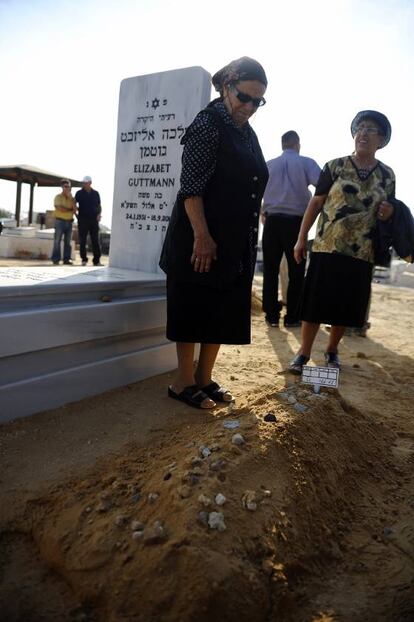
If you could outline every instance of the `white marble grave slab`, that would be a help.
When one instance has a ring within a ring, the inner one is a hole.
[[[0,423],[84,398],[172,369],[176,364],[175,346],[165,338],[165,280],[162,275],[108,267],[37,266],[22,268],[0,268],[0,323],[2,330],[0,353]]]
[[[27,267],[19,267],[15,268],[11,267],[0,269],[0,299],[6,288],[11,288],[32,287],[42,285],[54,286],[59,285],[83,285],[93,283],[123,282],[126,283],[137,282],[135,283],[157,280],[162,280],[162,275],[156,275],[139,271],[135,271],[106,267],[84,267],[66,266]]]
[[[130,78],[123,80],[120,89],[113,210],[111,231],[110,266],[137,270],[153,273],[160,273],[158,262],[170,215],[179,187],[182,147],[180,141],[186,129],[200,110],[206,106],[210,99],[211,89],[210,75],[201,66]]]

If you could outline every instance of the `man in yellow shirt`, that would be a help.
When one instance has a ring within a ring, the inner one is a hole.
[[[71,185],[69,181],[65,179],[61,181],[62,192],[55,197],[54,202],[55,229],[54,242],[52,256],[52,261],[54,265],[58,265],[61,258],[61,244],[62,236],[64,239],[63,262],[66,265],[72,265],[71,254],[71,248],[72,228],[73,218],[76,211],[76,204],[74,198],[71,193]]]

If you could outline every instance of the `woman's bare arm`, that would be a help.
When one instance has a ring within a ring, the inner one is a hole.
[[[203,200],[201,196],[194,196],[185,199],[184,203],[185,209],[193,230],[194,238],[193,252],[191,258],[191,262],[194,267],[194,271],[199,272],[209,272],[212,261],[217,259],[217,246],[210,234],[205,217]]]
[[[307,251],[307,239],[308,233],[322,209],[328,195],[319,195],[311,197],[303,218],[299,234],[298,239],[294,248],[294,256],[297,263],[299,263],[304,259],[306,259]]]

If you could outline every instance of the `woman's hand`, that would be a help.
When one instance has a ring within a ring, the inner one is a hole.
[[[393,205],[386,201],[382,201],[379,206],[378,209],[377,214],[377,218],[382,221],[387,221],[393,214],[394,209]]]
[[[294,248],[294,255],[295,261],[299,264],[302,260],[306,260],[307,254],[307,241],[308,233],[320,212],[322,211],[327,195],[316,195],[311,198],[304,215],[296,244]]]
[[[217,245],[209,233],[205,233],[205,234],[195,237],[194,241],[193,250],[191,261],[194,267],[194,271],[202,273],[210,271],[212,261],[217,259]]]
[[[299,264],[300,264],[302,260],[306,260],[307,252],[307,240],[305,239],[298,238],[298,239],[294,247],[294,255],[295,261]]]

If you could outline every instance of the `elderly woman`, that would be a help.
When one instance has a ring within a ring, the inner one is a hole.
[[[264,68],[255,60],[244,57],[232,62],[214,75],[211,81],[220,95],[198,114],[182,139],[184,145],[180,188],[161,255],[160,265],[167,275],[167,338],[177,343],[178,371],[172,385],[168,389],[169,396],[197,408],[214,408],[217,402],[229,402],[233,400],[231,393],[212,379],[213,368],[221,344],[250,344],[251,287],[255,264],[258,223],[261,201],[268,178],[267,168],[257,138],[247,120],[265,103],[264,94],[268,84]],[[194,349],[196,343],[200,343],[198,362],[194,371]]]
[[[340,368],[338,346],[346,327],[363,327],[369,300],[374,262],[373,237],[377,218],[385,222],[392,217],[393,207],[388,201],[395,196],[395,177],[392,169],[376,159],[376,151],[388,144],[391,136],[391,125],[384,114],[371,110],[365,110],[358,113],[352,121],[351,132],[356,144],[353,155],[339,158],[328,162],[321,173],[314,195],[306,210],[294,252],[296,261],[301,263],[306,257],[307,235],[316,218],[320,214],[303,293],[301,317],[302,321],[301,348],[289,367],[292,373],[301,374],[303,366],[309,361],[313,343],[321,323],[331,325],[329,341],[325,354],[325,362],[328,367]]]

